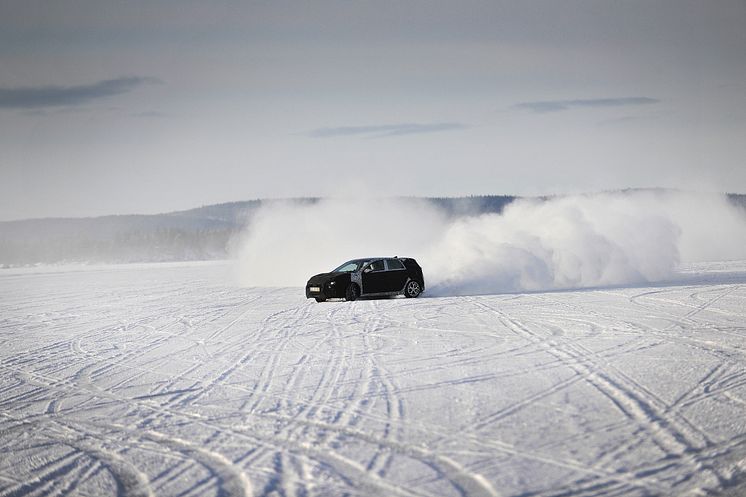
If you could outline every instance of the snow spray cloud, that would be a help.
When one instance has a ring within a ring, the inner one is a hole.
[[[404,199],[326,199],[313,204],[276,202],[261,208],[251,220],[249,229],[234,246],[240,283],[251,286],[302,286],[310,275],[327,271],[352,257],[401,255],[416,257],[423,267],[428,296],[515,292],[619,285],[670,280],[681,262],[746,258],[746,216],[741,209],[730,204],[724,195],[652,191],[637,191],[536,199],[519,199],[507,206],[501,214],[468,214],[452,217],[426,200]]]
[[[420,254],[437,239],[447,222],[445,216],[425,200],[371,199],[333,199],[324,199],[312,204],[305,202],[272,202],[258,210],[249,221],[248,231],[235,243],[239,280],[243,284],[253,286],[303,286],[311,275],[329,271],[347,260],[360,257],[394,255],[413,256]]]

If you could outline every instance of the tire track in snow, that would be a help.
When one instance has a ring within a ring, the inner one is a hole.
[[[348,374],[349,366],[342,366],[343,362],[348,363],[355,363],[356,349],[341,345],[349,340],[343,339],[342,330],[338,323],[341,313],[349,314],[353,306],[341,304],[330,309],[326,317],[328,331],[325,338],[317,341],[308,352],[313,352],[319,345],[331,343],[332,357],[326,361],[327,365],[321,373],[321,377],[310,398],[303,401],[303,408],[283,419],[282,427],[274,434],[291,439],[301,444],[320,448],[334,454],[334,443],[344,444],[344,436],[340,431],[326,429],[327,424],[347,426],[357,424],[360,418],[366,416],[366,411],[363,407],[373,405],[363,393],[373,390],[375,379],[371,373],[369,358],[365,360],[366,366],[356,380],[349,384],[344,384],[340,381]],[[278,480],[282,482],[280,489],[290,494],[289,484],[305,477],[308,472],[301,463],[286,454],[277,453],[273,456],[278,462],[275,466],[281,473],[287,473],[290,467],[298,468],[295,475],[283,474]],[[331,412],[332,396],[343,399],[337,412]],[[296,379],[301,369],[296,367],[286,383],[291,386]],[[324,412],[329,412],[328,421],[318,421],[318,416]],[[352,393],[345,395],[338,389],[343,386]],[[368,349],[364,349],[361,354],[368,356]],[[281,413],[285,412],[281,408],[274,412]],[[325,426],[320,431],[318,426]]]
[[[220,454],[194,445],[187,441],[146,430],[142,426],[151,418],[147,416],[136,431],[115,425],[109,425],[108,430],[113,427],[123,433],[127,433],[128,437],[149,440],[188,456],[206,468],[219,480],[222,493],[227,497],[251,496],[251,488],[248,478],[226,458]],[[91,430],[81,430],[58,416],[35,419],[36,423],[41,420],[46,425],[53,423],[66,429],[71,435],[60,440],[60,442],[75,447],[101,462],[108,468],[117,481],[120,488],[120,495],[127,497],[150,497],[154,495],[150,489],[146,476],[125,460],[114,452],[103,450],[104,440],[97,446],[88,441],[92,435]],[[97,387],[93,384],[59,382],[49,388],[78,389],[94,392],[126,403],[143,405],[157,412],[165,412],[160,406],[153,406],[146,402],[138,402],[134,399],[125,399]],[[37,375],[29,374],[30,378],[40,379]],[[179,415],[171,411],[165,411],[172,415]],[[86,423],[87,426],[97,426],[92,423]]]
[[[598,307],[592,308],[580,307],[568,302],[561,302],[559,304],[578,313],[589,315],[615,323],[623,323],[631,334],[647,339],[655,337],[659,341],[676,343],[706,354],[713,355],[722,360],[733,361],[733,353],[741,357],[746,357],[743,350],[734,349],[723,343],[719,343],[717,347],[694,336],[684,336],[665,332],[660,328],[652,326],[639,322],[633,322],[626,319],[624,315],[611,315],[601,312]],[[623,297],[643,309],[653,312],[652,316],[657,316],[664,313],[672,318],[680,316],[669,312],[659,306],[655,307],[647,306],[633,300],[647,295],[675,291],[669,289],[663,290],[648,291],[629,297],[614,292],[604,291],[600,293],[617,297]],[[674,325],[678,322],[673,319],[666,319]],[[620,331],[614,328],[614,333],[618,335]]]
[[[709,309],[720,300],[742,288],[739,286],[733,286],[723,289],[710,289],[693,293],[690,295],[690,299],[701,300],[701,304],[695,306],[691,311],[684,315],[684,319],[690,320],[696,315],[705,310]],[[712,293],[714,292],[719,292],[714,298],[703,300],[698,297],[705,293]]]
[[[376,464],[388,464],[394,454],[403,455],[418,461],[435,470],[437,474],[449,481],[461,494],[478,495],[495,495],[495,491],[483,478],[469,473],[451,460],[422,450],[416,447],[403,448],[408,446],[390,439],[399,423],[396,412],[404,407],[390,397],[398,389],[389,383],[384,387],[379,384],[388,382],[380,369],[378,375],[368,374],[367,386],[360,389],[361,383],[351,384],[352,394],[330,421],[318,421],[316,409],[310,409],[306,416],[287,415],[281,410],[266,413],[262,415],[282,420],[283,426],[300,425],[307,427],[303,434],[306,438],[295,438],[296,442],[306,446],[318,447],[328,454],[338,457],[327,440],[329,432],[333,434],[335,439],[353,438],[378,447],[378,459],[374,458],[365,470],[372,481],[383,482],[383,475],[375,473]],[[382,436],[363,433],[353,427],[372,403],[360,394],[374,388],[374,383],[378,383],[380,388],[392,393],[385,395],[388,403],[386,424]],[[343,310],[349,313],[354,311],[358,305],[377,305],[369,301],[361,301],[345,308],[339,307],[328,314],[334,328],[336,324],[335,315]],[[364,336],[368,341],[368,334],[382,328],[379,317],[362,324]],[[407,488],[387,482],[388,491],[394,491],[398,494],[409,495],[417,490]],[[364,349],[364,355],[369,358],[373,356],[369,343]],[[328,396],[319,402],[323,406],[330,405]],[[317,388],[316,392],[331,392],[331,388]],[[284,470],[287,466],[287,462],[277,465]],[[338,467],[332,467],[333,471],[339,471]],[[311,441],[320,434],[321,438]]]
[[[403,440],[405,436],[404,423],[406,419],[404,401],[402,397],[398,395],[399,389],[392,379],[390,371],[384,367],[378,359],[379,354],[373,351],[370,342],[370,334],[383,331],[386,327],[380,316],[381,306],[374,303],[374,319],[368,321],[363,330],[363,338],[366,353],[370,359],[372,369],[370,377],[376,377],[380,383],[383,397],[386,403],[386,419],[383,436],[384,441],[392,440],[397,441]],[[394,459],[394,455],[390,450],[383,453],[379,450],[368,464],[367,469],[374,472],[384,478]],[[364,405],[374,405],[368,398]]]
[[[279,363],[280,357],[292,339],[292,335],[289,330],[303,321],[310,313],[310,304],[306,303],[300,306],[271,314],[264,319],[260,330],[257,334],[257,339],[264,339],[266,334],[280,332],[281,336],[278,343],[274,344],[271,351],[269,360],[264,362],[255,386],[250,397],[245,398],[239,410],[246,412],[255,412],[259,410],[262,403],[266,401],[272,387]],[[273,326],[273,321],[282,315],[287,313],[291,315],[290,322],[285,324],[278,329]]]
[[[305,425],[297,423],[298,419],[304,416],[311,418],[315,417],[319,408],[326,405],[322,396],[328,396],[343,373],[342,362],[343,352],[338,331],[334,326],[329,326],[323,337],[317,340],[308,348],[304,349],[298,361],[291,365],[289,374],[283,385],[283,393],[277,401],[273,412],[287,412],[289,417],[274,432],[274,438],[278,439],[293,440],[297,443],[312,443],[316,445],[318,441],[312,442],[303,437],[308,436]],[[298,458],[284,451],[273,452],[264,450],[256,453],[252,458],[252,463],[265,462],[270,456],[274,463],[275,475],[271,478],[261,493],[266,494],[277,491],[284,495],[293,496],[297,494],[307,495],[312,491],[309,487],[311,470],[306,463],[306,458]],[[309,398],[298,399],[297,394],[300,390],[300,382],[305,376],[311,355],[334,338],[334,343],[330,348],[332,356],[327,359]],[[285,350],[294,334],[288,333],[282,349]],[[328,318],[340,308],[336,307],[329,311]],[[305,314],[302,319],[306,319],[309,314]]]
[[[260,330],[253,335],[264,340],[266,335],[270,335],[274,338],[279,335],[279,344],[276,338],[273,346],[269,350],[270,359],[264,363],[255,387],[251,392],[251,396],[245,399],[239,410],[250,413],[255,413],[261,410],[261,405],[271,397],[279,400],[281,407],[288,408],[293,399],[287,395],[279,395],[271,391],[274,379],[277,375],[281,357],[294,337],[293,330],[297,328],[307,320],[311,307],[307,304],[291,309],[285,309],[267,316],[263,321]],[[323,340],[313,346],[292,369],[291,374],[286,381],[285,385],[294,385],[302,376],[303,367],[308,362],[309,354],[321,344]],[[289,486],[289,481],[302,482],[307,471],[305,467],[305,460],[286,462],[275,467],[286,468],[299,466],[301,468],[298,477],[281,476],[277,481],[283,481]],[[271,455],[271,451],[264,449],[247,454],[247,458],[242,458],[244,463],[253,465]],[[236,369],[232,367],[223,373],[222,379],[226,379]],[[287,460],[288,456],[280,451],[274,456],[283,460]],[[279,327],[274,324],[280,316],[284,317]],[[306,409],[302,406],[295,416],[300,416]],[[317,392],[321,387],[321,382],[316,388]],[[194,400],[189,399],[189,406]],[[242,360],[246,359],[247,355],[243,356]],[[282,433],[276,431],[276,436]],[[290,491],[288,487],[284,490]]]
[[[368,356],[373,359],[374,371],[379,372],[376,376],[381,383],[382,391],[386,403],[387,419],[383,437],[377,438],[379,444],[389,452],[382,457],[380,450],[369,463],[368,468],[383,477],[393,461],[394,454],[403,454],[428,466],[445,479],[462,495],[497,496],[497,492],[485,478],[478,474],[471,472],[450,458],[403,442],[406,435],[404,429],[406,418],[404,400],[399,394],[401,390],[395,383],[391,374],[378,360],[379,354],[368,352]],[[363,330],[366,346],[366,350],[370,351],[369,336],[373,333],[379,333],[388,327],[383,318],[379,301],[375,301],[372,317],[367,320]]]
[[[573,341],[572,346],[576,347],[583,356],[593,355],[596,359],[596,363],[611,369],[618,375],[623,376],[626,381],[634,384],[636,388],[658,405],[659,409],[670,412],[674,419],[693,433],[694,437],[700,439],[700,444],[709,443],[708,437],[701,428],[693,425],[686,418],[682,416],[677,405],[683,402],[683,398],[676,399],[670,405],[649,389],[622,371],[608,360],[621,354],[610,355],[605,352],[592,351],[577,341]],[[681,343],[689,348],[691,344],[687,341],[683,342],[677,337],[672,337],[661,330],[646,327],[646,334],[651,334],[663,338],[667,336],[673,338],[674,343]],[[719,369],[727,365],[730,361],[717,364],[714,370],[709,373],[683,397],[687,397],[693,391],[702,389],[703,383]],[[626,354],[667,343],[667,341],[653,342],[650,346],[632,347],[625,347],[622,353]],[[568,306],[579,312],[588,312],[583,309],[579,309],[574,306]],[[708,305],[726,295],[722,293],[713,300]],[[600,317],[608,319],[614,319],[612,317],[594,313]],[[700,398],[707,398],[711,395],[705,395]],[[699,312],[696,310],[691,313]]]
[[[553,342],[543,342],[547,352],[563,360],[570,359],[568,367],[583,375],[588,383],[605,396],[626,416],[652,437],[667,457],[674,456],[676,463],[689,465],[691,474],[701,469],[693,454],[701,450],[707,442],[697,442],[690,440],[693,433],[666,416],[666,410],[647,393],[646,389],[640,389],[638,384],[627,377],[622,378],[612,375],[598,363],[590,360],[595,355],[585,348],[582,354],[574,349],[579,344],[558,340]],[[521,323],[476,298],[472,301],[477,305],[497,313],[515,332],[532,340],[541,340],[540,336]],[[662,469],[657,468],[646,472],[637,471],[636,476],[643,473],[647,480]]]
[[[81,452],[77,449],[46,462],[36,469],[34,478],[22,481],[18,481],[12,486],[5,489],[0,489],[0,497],[11,497],[24,496],[31,497],[36,495],[43,496],[53,495],[60,492],[60,487],[65,476],[74,472],[82,457]]]
[[[97,445],[91,439],[91,434],[74,429],[68,424],[52,418],[45,418],[32,421],[20,420],[19,428],[22,426],[35,433],[41,432],[42,438],[57,444],[68,446],[76,450],[66,457],[59,459],[44,470],[38,472],[33,482],[25,482],[19,486],[0,493],[1,497],[9,497],[19,495],[31,495],[37,491],[46,496],[55,492],[54,488],[59,482],[63,482],[75,468],[75,460],[84,455],[98,462],[105,467],[116,483],[119,497],[154,497],[147,476],[119,455],[112,451],[106,450],[102,444]],[[67,458],[71,459],[70,463],[65,462]]]
[[[500,451],[514,455],[519,455],[526,458],[544,462],[550,464],[554,464],[563,467],[573,468],[575,470],[588,473],[589,472],[596,476],[605,477],[609,475],[609,471],[589,471],[580,464],[575,465],[568,463],[564,463],[560,464],[556,461],[548,459],[537,454],[525,453],[508,447],[504,445],[488,445],[492,450],[496,449]],[[442,439],[453,439],[453,433],[440,433]],[[472,442],[484,445],[484,441],[476,438],[469,437]],[[377,327],[375,326],[371,327],[369,326],[366,331],[368,337]],[[370,318],[368,321],[372,323],[380,322],[381,320],[377,318]],[[395,453],[396,451],[389,449],[390,452]],[[434,431],[430,427],[428,431]],[[459,437],[464,437],[462,433]],[[442,472],[438,472],[442,477]],[[624,480],[623,476],[619,478]]]
[[[212,475],[218,480],[219,494],[228,497],[249,497],[254,494],[248,477],[227,458],[221,454],[196,445],[188,441],[153,431],[147,430],[130,435],[138,436],[142,439],[148,440],[192,459],[209,470]]]
[[[165,405],[181,404],[186,405],[205,394],[201,379],[190,378],[191,374],[196,372],[204,365],[200,362],[194,362],[193,364],[175,375],[170,376],[161,386],[151,391],[150,396],[168,396]],[[233,304],[228,307],[229,311],[233,311],[237,308],[248,306],[239,312],[238,316],[231,318],[228,324],[223,325],[205,339],[192,338],[193,347],[204,347],[206,342],[215,343],[215,338],[230,329],[243,319],[252,309],[251,305],[262,299],[262,295],[243,298],[238,304]],[[227,313],[212,312],[210,322],[226,317]],[[181,388],[174,392],[175,387],[186,379],[192,382],[185,388]],[[227,342],[221,350],[228,350],[236,346],[233,342]],[[173,355],[187,353],[189,349],[183,351],[177,350]],[[239,361],[246,361],[249,354],[245,354]],[[189,320],[189,329],[196,326]],[[173,336],[184,338],[181,334],[174,334]],[[161,356],[157,359],[161,361],[165,358]],[[195,394],[192,392],[200,392]]]
[[[662,431],[648,428],[656,422],[655,418],[648,415],[646,404],[640,399],[631,395],[609,379],[608,375],[600,372],[598,367],[587,360],[568,351],[566,346],[558,340],[548,340],[499,310],[475,297],[470,299],[474,304],[498,315],[501,319],[514,333],[538,344],[548,353],[554,356],[567,365],[568,368],[585,379],[592,386],[605,396],[627,417],[652,434]],[[667,436],[663,444],[673,448],[672,450],[683,452],[687,448],[678,443],[676,436]]]
[[[732,286],[711,288],[707,290],[694,292],[689,295],[690,299],[698,300],[697,296],[706,292],[709,293],[719,292],[716,296],[710,299],[705,300],[701,304],[693,305],[677,300],[663,299],[659,297],[675,290],[670,289],[661,289],[643,292],[629,297],[630,302],[647,309],[654,310],[658,315],[665,314],[669,316],[670,325],[659,331],[668,331],[678,326],[690,326],[698,324],[692,319],[701,312],[709,308],[718,301],[734,292],[742,288],[737,285]],[[657,301],[662,301],[669,305],[675,305],[686,308],[692,309],[682,315],[669,311],[668,308],[659,305],[653,307],[643,303],[643,299],[651,299]],[[697,289],[697,287],[689,287],[690,289]]]
[[[181,407],[193,406],[206,395],[210,393],[217,387],[224,387],[228,385],[228,381],[233,375],[237,371],[243,368],[257,352],[253,345],[265,337],[265,334],[272,329],[268,324],[275,315],[287,311],[279,311],[281,312],[272,314],[264,319],[260,328],[250,335],[254,342],[246,344],[247,351],[242,354],[235,360],[231,362],[208,381],[199,385],[198,390],[184,397],[173,399],[173,403],[177,403]],[[258,381],[259,382],[271,380],[271,373],[267,379],[265,376],[267,366],[266,362]],[[229,343],[223,349],[228,352],[235,349],[236,343]],[[224,327],[223,332],[236,324],[237,320],[232,320],[230,326]],[[250,399],[246,399],[240,409],[244,411]],[[291,310],[295,313],[307,306],[307,304]],[[282,351],[274,350],[273,353],[275,357]],[[261,400],[257,400],[252,409],[256,407]],[[256,386],[265,392],[269,389]],[[257,389],[255,388],[252,396],[256,396]],[[245,316],[248,310],[241,313],[241,316]],[[221,351],[219,350],[215,355],[220,355]]]
[[[708,383],[712,383],[708,378],[717,375],[717,371],[723,367],[728,368],[730,364],[735,364],[733,358],[727,354],[720,353],[710,347],[703,347],[699,340],[694,341],[654,328],[647,327],[645,334],[660,337],[663,343],[670,341],[717,357],[723,361],[707,374],[691,389],[670,403],[664,401],[643,385],[633,379],[608,362],[603,363],[623,377],[656,404],[663,417],[689,435],[695,446],[690,449],[694,454],[689,462],[689,466],[701,464],[701,452],[704,448],[712,446],[713,442],[704,429],[692,423],[683,413],[684,409],[698,402],[709,399],[719,393],[727,398],[729,388],[737,388],[745,383],[743,374],[737,373],[732,384],[714,384],[716,392]],[[691,293],[689,298],[696,298],[698,294],[717,292],[715,296],[694,307],[688,314],[692,316],[726,296],[743,287],[739,286],[724,290],[720,288]],[[633,440],[620,446],[614,451],[609,451],[598,461],[602,464],[609,463],[618,455],[624,452],[631,453],[642,441]],[[573,345],[582,348],[581,352],[585,355],[592,353],[577,341]],[[597,312],[591,314],[608,319],[614,319],[614,316],[606,316]],[[715,472],[714,476],[719,479],[723,476]],[[643,325],[629,323],[633,327],[639,327]],[[596,358],[600,358],[601,354],[595,353]],[[694,394],[698,390],[701,394]],[[670,330],[672,325],[665,329]],[[650,293],[646,291],[643,295]]]

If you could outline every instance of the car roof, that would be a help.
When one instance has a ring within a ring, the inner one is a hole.
[[[353,262],[357,263],[362,262],[371,261],[379,259],[409,259],[405,257],[391,256],[379,256],[377,257],[373,257],[361,258],[353,259],[346,262]]]

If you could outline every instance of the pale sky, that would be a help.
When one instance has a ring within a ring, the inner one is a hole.
[[[0,0],[0,220],[34,217],[164,212],[215,203],[256,198],[363,194],[433,196],[481,194],[535,195],[642,187],[661,187],[746,193],[746,0],[542,1],[325,0],[311,1],[66,1]]]

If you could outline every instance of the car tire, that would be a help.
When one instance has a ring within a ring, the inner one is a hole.
[[[359,297],[360,293],[358,287],[355,283],[351,283],[347,288],[345,294],[345,300],[349,301],[353,301],[357,299]]]
[[[407,298],[415,298],[420,295],[421,291],[421,287],[419,283],[415,280],[411,280],[406,284],[404,293]]]
[[[326,299],[321,297],[317,297],[315,298],[316,302],[321,303],[326,301]]]

